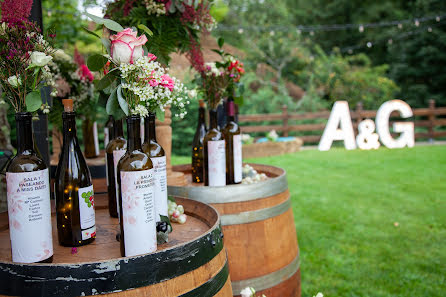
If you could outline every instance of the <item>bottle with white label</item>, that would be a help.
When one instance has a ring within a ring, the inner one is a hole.
[[[112,115],[109,115],[109,117],[104,127],[104,148],[105,150],[107,146],[110,141],[115,138],[113,131],[114,132],[113,126],[114,128],[114,119]]]
[[[162,221],[160,215],[168,216],[168,205],[167,201],[168,197],[167,192],[167,174],[166,165],[167,167],[165,152],[161,145],[157,143],[156,136],[156,127],[155,122],[156,118],[155,114],[149,112],[149,115],[144,119],[145,140],[142,146],[142,150],[150,157],[153,164],[154,171],[155,189],[156,222]]]
[[[17,153],[8,166],[6,172],[9,227],[11,243],[12,261],[22,263],[51,263],[53,259],[53,249],[51,219],[50,192],[50,185],[48,169],[39,153],[34,148],[34,143],[32,125],[32,113],[20,112],[15,115],[17,127]]]
[[[192,144],[192,182],[197,183],[201,183],[204,181],[203,174],[203,166],[204,161],[203,150],[203,139],[207,132],[207,129],[205,119],[205,105],[204,100],[199,100],[199,114],[198,123]]]
[[[226,161],[225,142],[223,133],[219,130],[218,124],[217,109],[210,109],[209,112],[210,125],[209,130],[203,140],[204,152],[204,178],[205,186],[226,186]]]
[[[58,238],[61,245],[70,247],[81,246],[93,242],[96,236],[95,216],[94,193],[90,172],[79,146],[76,130],[75,112],[73,110],[73,101],[70,99],[63,99],[64,111],[62,115],[63,121],[63,131],[64,137],[61,155],[55,177],[55,190],[57,221]]]
[[[127,116],[127,151],[118,163],[117,172],[117,181],[119,185],[120,233],[120,242],[121,256],[126,257],[144,254],[156,251],[157,247],[155,196],[154,171],[152,162],[147,154],[142,151],[142,147],[140,133],[140,117],[136,115]]]
[[[228,121],[223,131],[225,137],[226,145],[226,184],[237,184],[241,183],[242,179],[242,147],[241,134],[239,126],[235,120],[235,105],[232,97],[228,97],[227,108]]]
[[[122,119],[114,121],[114,127],[113,127],[115,138],[110,141],[106,148],[106,177],[108,192],[109,204],[108,202],[110,216],[116,218],[118,217],[117,198],[117,187],[118,189],[117,180],[116,167],[120,159],[124,154],[126,150],[127,146],[127,142],[123,135],[123,123]]]

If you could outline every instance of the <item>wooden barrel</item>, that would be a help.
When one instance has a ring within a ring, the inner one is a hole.
[[[301,295],[300,284],[300,266],[298,245],[285,170],[276,167],[254,164],[250,164],[260,173],[265,173],[270,179],[259,183],[246,185],[231,185],[223,187],[205,187],[201,184],[192,184],[190,165],[175,166],[173,170],[185,172],[188,182],[188,186],[182,186],[168,185],[169,194],[188,198],[198,201],[211,204],[220,213],[223,229],[225,246],[228,252],[229,269],[232,282],[233,294],[238,296],[241,290],[248,286],[255,288],[257,292],[262,293],[269,297],[297,297]]]
[[[180,296],[188,297],[197,296],[207,296],[230,297],[232,293],[225,248],[224,250],[219,214],[212,207],[195,201],[178,198],[177,202],[184,206],[188,219],[185,225],[174,224],[168,243],[159,246],[157,252],[135,257],[120,258],[119,242],[115,241],[118,228],[118,220],[110,217],[106,208],[107,197],[103,195],[95,195],[96,207],[97,237],[93,244],[77,248],[77,253],[72,254],[72,248],[58,246],[55,220],[53,216],[54,261],[50,264],[20,264],[11,262],[11,256],[7,213],[0,214],[0,296],[83,296],[103,294],[107,296],[146,296],[157,297]]]

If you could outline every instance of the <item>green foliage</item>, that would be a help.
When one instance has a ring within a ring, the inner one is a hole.
[[[187,115],[182,119],[172,116],[172,153],[178,155],[187,156],[191,156],[192,148],[192,143],[198,121],[198,100],[191,100],[191,103],[186,106]],[[172,111],[172,115],[175,115],[176,110],[173,106]]]

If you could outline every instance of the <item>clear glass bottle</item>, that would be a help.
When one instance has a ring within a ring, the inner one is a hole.
[[[217,108],[209,110],[210,125],[209,130],[204,138],[203,142],[204,152],[204,178],[205,186],[226,186],[226,172],[225,149],[225,142],[223,133],[219,130],[218,123]]]
[[[109,203],[108,202],[110,216],[117,218],[119,214],[119,211],[117,205],[118,190],[117,183],[117,165],[121,157],[125,154],[127,146],[127,142],[124,137],[123,130],[123,119],[114,121],[113,130],[114,131],[110,134],[115,136],[108,144],[106,148],[106,176],[108,193]]]
[[[17,130],[17,153],[8,165],[6,172],[7,193],[9,225],[11,244],[12,258],[12,262],[29,263],[50,263],[53,259],[53,249],[51,219],[50,188],[49,173],[44,161],[35,148],[32,125],[32,114],[27,112],[20,112],[15,115]]]
[[[57,220],[58,237],[60,245],[74,247],[88,244],[94,241],[96,234],[95,218],[94,197],[94,191],[90,172],[80,148],[77,137],[76,126],[76,115],[73,109],[73,101],[70,99],[63,100],[64,107],[64,111],[62,115],[63,121],[63,145],[60,159],[57,168],[55,178],[55,189]]]
[[[140,132],[140,116],[132,115],[127,118],[127,150],[124,156],[120,160],[118,164],[119,205],[120,211],[120,245],[121,255],[126,257],[139,255],[156,251],[157,246],[156,231],[154,183],[154,171],[152,162],[149,156],[142,151],[141,137]]]
[[[204,100],[199,100],[199,114],[198,123],[194,137],[192,147],[192,181],[195,183],[202,183],[204,180],[203,173],[204,175],[203,165],[204,161],[203,148],[203,140],[207,132],[207,129],[205,119],[205,105]]]
[[[225,137],[226,145],[226,184],[237,184],[241,183],[242,179],[242,142],[240,129],[239,125],[235,122],[235,106],[234,101],[232,97],[229,97],[227,103],[227,117],[228,121],[223,131]]]

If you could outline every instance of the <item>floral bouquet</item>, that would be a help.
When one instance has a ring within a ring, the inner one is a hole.
[[[206,32],[210,32],[215,26],[215,21],[210,14],[209,10],[213,0],[116,0],[108,4],[106,11],[106,16],[111,17],[118,22],[127,26],[135,26],[139,24],[143,24],[153,32],[148,47],[149,52],[153,53],[159,57],[161,63],[167,65],[170,59],[169,54],[176,51],[183,52],[189,52],[195,48],[199,47],[199,41],[201,33]]]
[[[164,108],[169,105],[177,106],[181,111],[176,115],[183,118],[186,114],[185,104],[188,104],[185,86],[175,78],[168,75],[167,70],[157,61],[157,57],[153,54],[148,52],[144,47],[148,40],[144,33],[137,37],[137,32],[130,28],[125,29],[115,22],[110,20],[94,17],[93,20],[119,33],[110,36],[107,42],[107,50],[111,55],[101,55],[97,54],[89,57],[87,63],[92,70],[97,71],[103,69],[105,76],[95,84],[99,90],[110,89],[110,94],[106,107],[107,112],[117,118],[121,118],[125,115],[135,114],[145,118],[150,113],[155,113],[160,120],[164,120]],[[151,32],[144,26],[138,26],[147,32]]]
[[[42,104],[40,89],[44,86],[55,86],[54,79],[48,64],[53,58],[52,56],[54,52],[52,45],[40,33],[40,29],[33,23],[28,21],[24,18],[7,18],[3,17],[0,27],[0,84],[3,90],[3,94],[8,100],[16,112],[34,112],[40,109],[45,113],[49,113],[49,107]],[[56,36],[49,33],[50,41]],[[51,95],[55,95],[57,90],[53,89]],[[7,1],[3,1],[2,8]]]

